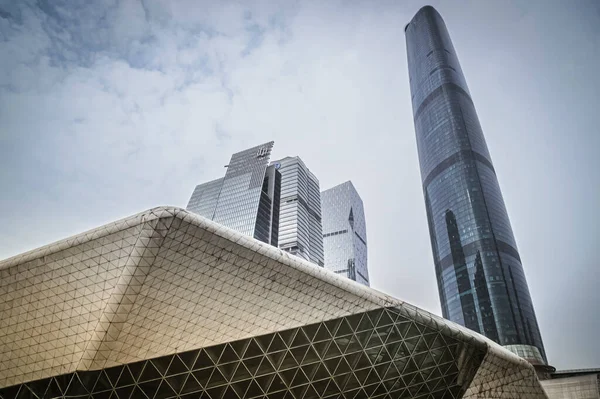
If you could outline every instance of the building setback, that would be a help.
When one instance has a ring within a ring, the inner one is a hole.
[[[325,264],[326,268],[360,283],[369,286],[369,276],[367,264],[367,245],[366,226],[363,203],[352,183],[348,181],[324,191],[321,194],[323,225],[323,241],[325,256]]]
[[[319,182],[315,175],[311,172],[299,157],[288,157],[270,163],[281,175],[281,190],[279,224],[279,235],[278,244],[280,248],[320,266],[324,266],[323,244],[321,220],[321,206]]]
[[[486,336],[543,369],[546,362],[546,355],[525,276],[495,171],[473,103],[454,48],[442,17],[433,7],[427,6],[420,9],[405,29],[414,120],[424,195],[443,316]]]
[[[237,153],[232,155],[224,177],[197,186],[192,195],[186,209],[263,242],[278,246],[279,207],[281,176],[274,166],[268,166],[271,152],[274,143],[270,142]]]

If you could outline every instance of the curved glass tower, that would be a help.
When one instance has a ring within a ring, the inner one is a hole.
[[[414,120],[426,208],[443,316],[482,334],[504,346],[536,365],[546,365],[546,356],[519,254],[492,162],[472,100],[454,48],[442,17],[433,7],[427,6],[420,9],[405,29]]]

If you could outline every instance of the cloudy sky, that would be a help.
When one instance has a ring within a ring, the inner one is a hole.
[[[196,184],[222,175],[231,153],[274,139],[274,158],[298,154],[319,178],[323,189],[351,179],[361,194],[366,208],[372,286],[437,314],[440,310],[420,179],[409,92],[403,27],[424,3],[420,1],[275,1],[251,2],[131,0],[76,1],[68,0],[0,0],[0,255],[2,259],[158,205],[185,206]],[[600,232],[600,133],[597,120],[600,107],[600,3],[593,0],[556,1],[546,0],[430,1],[446,19],[484,129],[521,254],[549,359],[558,368],[600,367],[600,277],[598,255]]]

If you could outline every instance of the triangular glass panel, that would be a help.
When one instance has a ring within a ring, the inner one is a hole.
[[[28,383],[27,384],[30,390],[36,395],[41,398],[43,397],[51,381],[50,377],[45,379],[34,381],[32,381]],[[0,397],[3,397],[2,393],[4,392],[0,392]],[[16,393],[15,391],[15,395],[10,397],[16,397]],[[8,394],[4,395],[5,396],[9,398]]]
[[[322,379],[331,377],[330,376],[330,375],[323,363],[319,363],[316,371],[312,378],[312,381],[316,381]]]
[[[286,351],[288,352],[285,352],[285,356],[280,364],[279,369],[283,370],[298,366],[299,362],[296,361],[296,360],[290,351]],[[293,348],[295,349],[299,349],[303,347],[298,347],[300,348]]]
[[[279,334],[275,334],[269,346],[268,352],[276,352],[281,351],[287,349],[286,345],[282,338],[281,338]]]
[[[255,339],[261,348],[263,352],[267,352],[269,346],[274,336],[274,334],[266,334],[268,335],[264,335],[255,337]]]
[[[115,390],[116,398],[121,399],[128,399],[130,396],[135,387],[134,385],[118,388]],[[113,397],[114,399],[114,394]]]
[[[224,348],[220,358],[219,361],[220,364],[239,360],[239,359],[237,355],[233,349],[228,343]]]
[[[304,335],[311,341],[314,339],[315,335],[319,328],[321,324],[322,323],[315,323],[317,324],[306,325],[308,326],[304,326],[300,329],[306,334]],[[290,345],[292,344],[287,344]]]
[[[344,388],[345,391],[349,391],[353,389],[358,388],[360,385],[360,383],[356,377],[356,375],[355,373],[351,373],[349,376],[347,382],[346,380],[346,385]]]
[[[373,333],[370,338],[368,342],[365,346],[365,348],[372,348],[380,346],[383,344],[377,333]]]
[[[158,388],[156,392],[156,398],[168,398],[175,395],[176,393],[168,383],[167,383],[164,379]]]
[[[407,330],[405,334],[403,335],[404,339],[407,339],[415,337],[422,335],[421,334],[415,323],[410,323],[410,325]]]
[[[217,366],[218,369],[225,378],[229,382],[233,376],[237,366],[238,366],[239,362],[231,362],[229,363],[228,363]]]
[[[340,323],[342,319],[338,318],[339,319],[334,319],[326,321],[324,323],[331,335],[332,336],[336,336],[337,331],[339,327]]]
[[[310,384],[302,397],[304,399],[315,399],[319,398],[319,395],[317,391],[316,391]]]
[[[342,357],[340,361],[336,370],[336,375],[341,374],[349,373],[352,370],[346,359],[347,358]]]
[[[251,340],[245,340],[240,340],[232,342],[230,344],[234,351],[235,351],[239,358],[243,358],[246,348]]]
[[[80,375],[80,379],[84,386],[88,392],[92,392],[101,371],[99,370],[95,370],[97,371],[86,371],[81,373]]]
[[[346,319],[347,318],[342,318],[339,325],[336,333],[335,334],[336,337],[340,337],[352,334],[353,331]]]
[[[306,378],[308,378],[308,380],[312,380],[312,379],[316,372],[318,367],[319,367],[320,363],[313,363],[313,364],[301,366],[301,370]],[[304,377],[298,374],[300,374],[299,372],[296,376],[297,379],[301,379]],[[298,385],[295,379],[294,381],[294,385]]]
[[[388,369],[391,365],[391,363],[387,362],[389,363],[384,363],[375,365],[374,367],[381,381],[382,380],[383,380],[385,375],[386,375]]]
[[[249,379],[251,376],[250,372],[248,371],[243,362],[240,362],[232,378],[230,379],[234,382]]]
[[[147,361],[147,363],[143,371],[139,380],[141,382],[156,379],[161,377],[161,375],[157,369],[156,369],[151,361]]]
[[[252,380],[246,392],[245,397],[248,398],[256,397],[256,396],[264,394],[264,393],[259,386],[255,380]]]
[[[341,358],[337,357],[338,358],[332,358],[328,360],[325,360],[324,363],[327,369],[331,375],[335,375],[335,371],[337,367],[340,362]]]
[[[223,394],[227,386],[219,386],[208,389],[206,392],[208,395],[210,399],[221,399],[223,398]]]
[[[306,346],[304,347],[300,347],[292,348],[290,351],[295,359],[297,363],[301,364],[309,348],[310,347]]]
[[[245,394],[248,387],[252,381],[253,380],[246,380],[242,381],[236,382],[232,384],[231,385],[240,398],[246,398]]]
[[[271,375],[265,375],[258,377],[255,378],[255,380],[262,390],[262,391],[266,393],[267,392],[272,380],[273,380],[274,374],[269,374]]]
[[[349,341],[345,351],[345,353],[351,353],[363,350],[358,338],[354,335],[348,337]]]
[[[296,330],[294,329],[290,329],[292,330],[286,330],[278,333],[284,342],[287,346],[290,346],[294,337],[296,333]]]
[[[165,375],[169,365],[171,362],[173,356],[165,356],[157,358],[149,360],[151,361],[156,368],[160,373],[161,375]]]
[[[253,357],[255,358],[251,358],[243,360],[243,363],[251,374],[251,375],[255,375],[257,372],[263,357]]]
[[[210,347],[204,348],[204,350],[209,356],[212,362],[215,364],[217,363],[225,347],[225,345],[221,344],[223,345],[218,345]]]
[[[348,323],[348,324],[352,329],[353,331],[357,331],[359,325],[362,318],[362,314],[358,313],[358,314],[351,315],[346,317],[345,318]]]
[[[368,377],[372,370],[371,368],[364,368],[366,369],[359,370],[354,372],[354,374],[358,380],[361,384],[362,385],[364,385],[367,380]]]
[[[138,361],[140,362],[131,363],[126,366],[129,370],[131,374],[135,381],[138,381],[141,375],[141,374],[146,362],[144,361]]]
[[[303,386],[298,386],[291,388],[291,391],[295,399],[303,399],[304,397],[304,392],[307,390],[308,386],[309,385],[301,385]]]
[[[290,385],[290,386],[294,386],[303,385],[309,382],[310,378],[306,376],[304,372],[298,372]],[[310,370],[311,372],[314,370]]]
[[[343,337],[339,337],[334,340],[334,341],[342,353],[345,353],[346,349],[348,346],[352,338],[352,336],[347,336]]]
[[[202,369],[192,372],[192,374],[198,382],[202,387],[206,387],[210,378],[211,375],[214,369],[212,368],[204,368],[206,369]],[[188,380],[189,382],[189,377]]]
[[[235,390],[230,386],[227,386],[225,392],[223,392],[222,397],[224,399],[236,399],[240,398]]]
[[[202,388],[198,382],[194,377],[194,376],[190,374],[187,379],[183,385],[183,387],[181,390],[181,394],[183,394],[200,391]]]
[[[344,390],[344,389],[346,382],[347,378],[348,380],[349,375],[345,374],[341,374],[334,377],[333,376],[333,380],[337,386],[340,390]]]
[[[401,323],[397,323],[396,322],[395,327],[400,335],[404,338],[408,332],[412,324],[411,322],[403,322]]]
[[[180,353],[177,355],[184,364],[188,370],[191,370],[193,366],[199,351],[195,350],[191,351]]]
[[[175,376],[167,377],[166,380],[174,391],[177,393],[179,393],[187,379],[187,375],[185,374],[180,374]]]
[[[284,382],[280,376],[276,374],[274,376],[268,391],[269,393],[280,391],[286,389],[286,386]]]
[[[94,392],[98,392],[106,390],[113,388],[112,387],[107,376],[106,375],[104,371],[103,370],[100,374],[100,375],[94,388]]]
[[[59,375],[54,377],[54,379],[57,383],[62,393],[65,394],[66,392],[71,379],[71,375],[69,374],[62,374],[64,375]]]
[[[156,393],[159,386],[162,380],[154,380],[150,381],[139,384],[139,386],[146,396],[150,398],[153,398]]]
[[[279,374],[283,380],[286,385],[291,386],[292,381],[299,369],[295,368],[295,369],[284,370],[284,371],[279,372]]]
[[[311,384],[317,393],[323,393],[326,389],[331,379],[325,379],[318,381],[314,382]],[[316,396],[319,397],[321,396]]]
[[[310,342],[309,341],[303,331],[300,329],[294,338],[292,342],[292,343],[291,347],[295,347],[299,346],[306,345]]]
[[[168,368],[167,375],[171,375],[183,373],[188,371],[187,367],[185,365],[178,356],[173,356],[172,361]]]
[[[273,373],[276,371],[272,364],[270,362],[267,358],[263,358],[263,360],[260,365],[256,374],[257,375],[261,375]]]
[[[142,390],[140,387],[141,386],[135,386],[135,387],[130,397],[133,398],[140,399],[147,398],[147,396]]]
[[[382,312],[380,318],[377,323],[377,327],[392,325],[394,322],[387,311],[383,311],[385,312]]]
[[[363,316],[357,329],[357,332],[369,330],[373,329],[373,325],[370,319],[367,315],[368,314],[363,314]]]
[[[334,342],[332,342],[329,346],[324,357],[322,358],[327,359],[334,357],[340,356],[343,354],[342,353]]]
[[[324,341],[320,342],[313,343],[313,347],[318,354],[321,359],[325,357],[326,352],[331,342],[332,341]]]
[[[245,358],[249,358],[257,356],[263,355],[263,352],[260,347],[255,341],[254,339],[251,339],[245,352],[244,357]]]
[[[360,369],[371,366],[371,363],[368,357],[368,355],[363,352],[359,353],[358,361],[356,363],[354,367],[354,369]]]
[[[213,372],[208,382],[207,388],[211,388],[217,386],[222,385],[227,382],[226,378],[223,375],[219,370],[217,367]]]
[[[421,338],[420,336],[416,336],[412,338],[408,338],[403,341],[405,347],[406,347],[410,354],[412,354],[417,346],[418,343]]]
[[[378,325],[378,322],[382,314],[385,313],[383,309],[374,309],[376,310],[372,310],[366,313],[370,319],[374,327]]]
[[[213,362],[208,355],[204,350],[201,350],[197,358],[193,367],[194,370],[201,369],[214,366]]]
[[[86,395],[89,393],[88,392],[83,385],[79,379],[77,374],[75,372],[72,376],[71,381],[67,390],[66,396],[81,396]]]
[[[331,339],[331,336],[328,330],[324,324],[321,324],[313,340],[315,342],[317,342]]]
[[[134,384],[134,379],[128,367],[123,367],[123,370],[120,376],[116,386],[125,386]]]
[[[369,339],[372,331],[370,330],[365,331],[356,333],[356,337],[359,342],[363,348],[367,345]]]
[[[311,346],[307,348],[306,354],[302,362],[303,363],[309,363],[317,361],[321,360],[320,359],[317,353],[313,347]]]

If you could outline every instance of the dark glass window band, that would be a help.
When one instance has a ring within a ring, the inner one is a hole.
[[[426,177],[423,182],[423,188],[426,189],[429,184],[440,174],[448,168],[453,165],[461,161],[471,160],[475,160],[480,162],[490,168],[495,175],[495,170],[491,162],[484,156],[474,151],[470,150],[463,150],[453,154],[439,163],[434,168]]]
[[[485,238],[462,246],[465,258],[476,254],[478,250],[489,251],[496,251],[496,244],[498,252],[508,254],[521,262],[519,254],[516,248],[505,242],[496,239],[495,241],[491,238]],[[452,254],[449,254],[437,262],[436,266],[440,268],[441,272],[445,271],[448,267],[452,267],[454,264]]]
[[[416,121],[420,116],[428,105],[434,101],[437,97],[445,93],[456,92],[461,94],[465,96],[471,104],[474,104],[469,94],[461,87],[454,83],[446,83],[441,85],[430,93],[422,102],[414,114],[414,120]]]

